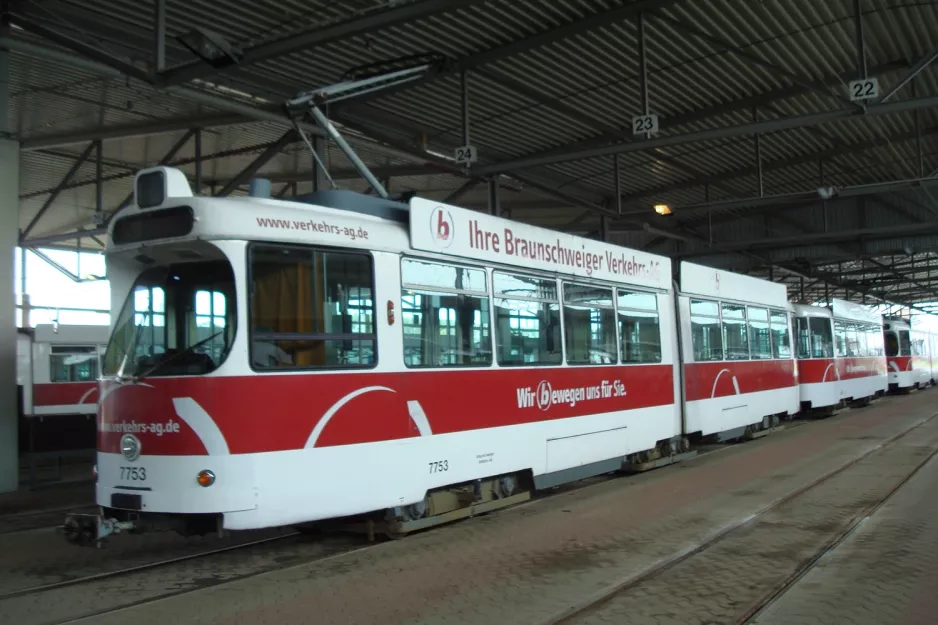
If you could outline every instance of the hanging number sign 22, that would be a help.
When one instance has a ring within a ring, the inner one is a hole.
[[[874,99],[878,99],[880,92],[878,79],[873,77],[848,82],[849,97],[851,101],[856,101]]]

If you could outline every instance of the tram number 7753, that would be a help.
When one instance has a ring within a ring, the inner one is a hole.
[[[447,459],[442,461],[435,461],[429,462],[429,470],[430,474],[435,473],[448,471],[448,463]]]
[[[120,480],[142,481],[146,481],[146,469],[142,467],[130,467],[120,466],[121,474]]]

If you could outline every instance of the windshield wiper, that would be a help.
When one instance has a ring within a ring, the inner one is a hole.
[[[152,374],[155,370],[185,354],[194,353],[195,349],[211,341],[225,332],[221,330],[208,337],[176,353],[165,359],[158,362],[140,374],[133,376],[133,381],[137,382]]]

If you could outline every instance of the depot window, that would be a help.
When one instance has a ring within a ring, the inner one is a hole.
[[[401,265],[402,287],[401,320],[403,332],[405,366],[410,367],[488,366],[492,361],[489,300],[485,270],[404,258]]]
[[[368,253],[325,250],[294,246],[252,245],[249,252],[250,271],[251,361],[254,368],[260,370],[300,368],[372,368],[377,363],[373,267],[372,257]]]
[[[500,366],[533,365],[558,365],[562,363],[563,357],[561,338],[560,307],[556,281],[533,276],[496,272],[492,275],[495,315],[495,330],[497,361]]]
[[[617,311],[619,323],[621,358],[624,363],[658,363],[662,360],[660,326],[656,295],[650,293],[632,292],[617,289]]]

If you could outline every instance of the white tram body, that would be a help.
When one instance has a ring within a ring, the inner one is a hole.
[[[135,523],[150,515],[179,515],[234,530],[286,525],[380,511],[408,521],[444,511],[488,483],[495,497],[509,498],[522,486],[539,489],[682,453],[695,435],[736,437],[769,427],[798,408],[798,390],[783,286],[682,262],[680,293],[676,292],[670,259],[416,198],[405,204],[349,192],[324,192],[297,202],[255,197],[194,197],[182,172],[161,166],[136,174],[135,203],[116,214],[109,227],[107,265],[112,294],[113,334],[104,360],[99,409],[96,498],[108,522]]]
[[[812,306],[793,304],[795,350],[799,368],[800,399],[803,408],[809,410],[833,409],[855,401],[866,401],[887,391],[886,362],[883,341],[882,319],[864,306],[843,300],[833,299],[829,307]]]
[[[97,411],[98,389],[98,379],[100,375],[100,360],[106,348],[110,327],[100,325],[67,325],[39,324],[33,329],[19,329],[17,344],[17,385],[21,388],[23,397],[22,412],[25,417],[41,417],[57,415],[95,415]]]

